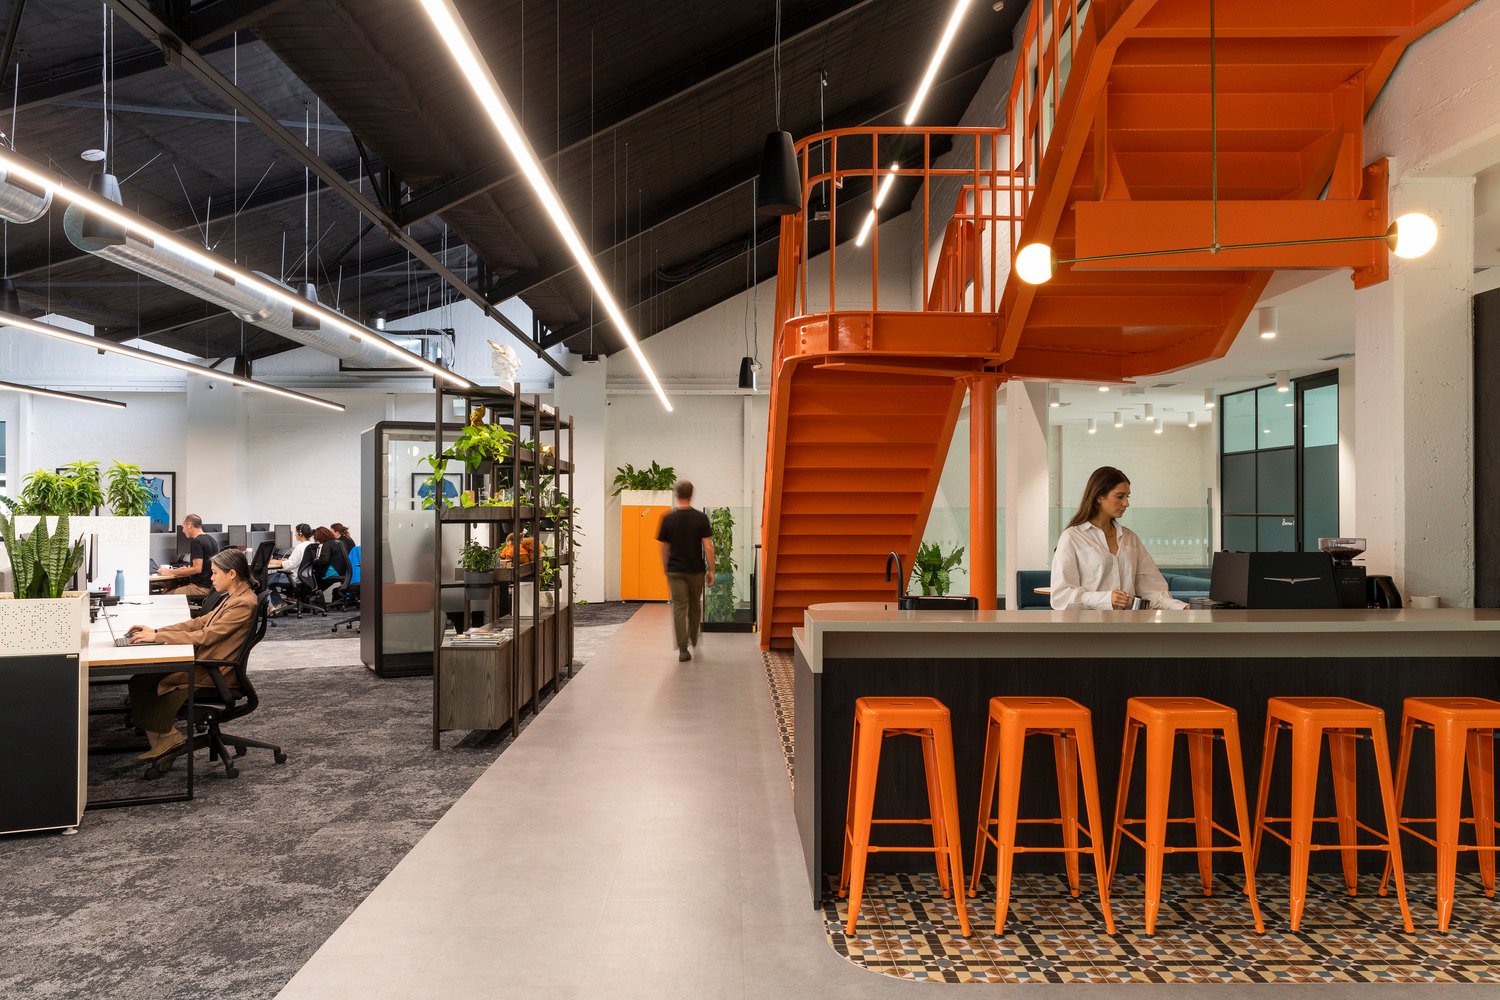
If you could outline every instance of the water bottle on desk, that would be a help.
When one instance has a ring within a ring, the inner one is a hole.
[[[124,575],[122,570],[117,570],[114,578],[113,595],[118,599],[123,597],[125,588]]]

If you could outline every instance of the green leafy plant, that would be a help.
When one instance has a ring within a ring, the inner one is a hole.
[[[24,512],[21,504],[15,499],[8,496],[0,495],[0,506],[4,506],[11,516],[13,517]]]
[[[142,480],[140,466],[114,461],[109,468],[105,492],[107,501],[115,516],[143,516],[147,514],[151,498],[151,491]]]
[[[427,466],[431,471],[431,475],[423,482],[428,488],[428,496],[422,499],[422,509],[427,510],[439,506],[447,506],[446,499],[444,495],[445,475],[449,457],[446,453],[438,456],[424,456],[418,464]]]
[[[13,594],[16,599],[61,598],[84,557],[82,536],[70,546],[68,536],[68,515],[57,517],[55,533],[49,537],[45,517],[41,518],[35,528],[24,538],[17,538],[14,521],[0,514],[0,535],[10,559],[15,584]]]
[[[661,467],[654,459],[650,467],[637,470],[629,463],[617,468],[616,474],[612,482],[615,488],[611,496],[618,496],[623,490],[636,490],[655,491],[672,489],[677,479],[674,467]]]
[[[538,572],[541,590],[552,590],[557,585],[560,575],[560,571],[555,557],[551,555],[543,555],[538,564]]]
[[[467,573],[484,574],[492,572],[495,566],[496,550],[471,540],[465,542],[459,552],[457,560],[459,568]]]
[[[72,486],[65,476],[42,469],[37,469],[26,476],[22,483],[19,495],[22,514],[45,515],[63,513],[70,509],[72,500]]]
[[[470,423],[460,434],[458,438],[445,453],[446,457],[461,460],[469,471],[474,471],[485,461],[504,462],[516,435],[500,424]]]
[[[734,576],[737,566],[733,556],[733,535],[734,521],[732,510],[727,507],[707,509],[712,533],[711,538],[714,550],[714,582],[705,595],[705,620],[720,622],[732,621],[735,613]]]
[[[74,461],[65,467],[64,479],[69,482],[68,504],[65,510],[57,510],[50,512],[60,514],[64,513],[80,516],[88,516],[104,504],[105,497],[100,480],[99,462]]]
[[[920,586],[923,596],[946,595],[951,585],[950,572],[960,563],[964,550],[963,546],[956,547],[952,552],[945,555],[937,542],[920,544],[913,570],[913,582]]]

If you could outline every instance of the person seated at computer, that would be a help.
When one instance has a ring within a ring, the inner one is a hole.
[[[1165,579],[1135,532],[1117,522],[1129,508],[1131,483],[1122,471],[1106,466],[1095,470],[1089,478],[1078,509],[1059,538],[1051,569],[1051,607],[1056,610],[1075,608],[1106,610],[1129,609],[1135,597],[1141,597],[1149,608],[1179,610],[1189,606],[1171,596]]]
[[[350,572],[350,564],[346,550],[332,529],[319,526],[314,533],[314,541],[318,548],[314,561],[315,578],[324,585],[338,581]]]
[[[284,585],[295,578],[308,549],[313,543],[313,530],[306,522],[297,524],[294,530],[294,541],[290,553],[283,559],[271,559],[268,563],[269,569],[282,571],[269,577],[271,583]]]
[[[192,598],[206,596],[213,588],[211,580],[211,560],[220,550],[215,538],[203,531],[201,517],[195,514],[187,514],[180,525],[183,535],[190,541],[189,565],[182,567],[170,567],[159,569],[158,575],[170,579],[163,585],[164,591]]]
[[[192,643],[197,659],[236,659],[246,638],[257,609],[258,599],[251,588],[249,563],[241,551],[227,548],[209,559],[212,586],[226,595],[211,611],[201,617],[157,629],[135,625],[127,631],[132,643]],[[152,748],[139,758],[150,761],[184,744],[186,738],[174,727],[177,713],[188,697],[188,674],[180,671],[163,677],[153,674],[134,675],[129,682],[131,714],[135,726],[145,731]],[[208,667],[195,667],[193,682],[199,689],[215,687]],[[219,667],[224,677],[231,678],[233,667]]]
[[[357,542],[353,537],[348,527],[338,522],[335,522],[329,526],[335,537],[344,549],[346,554],[350,552],[357,546]]]

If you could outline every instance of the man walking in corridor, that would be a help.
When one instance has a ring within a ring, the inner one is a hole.
[[[663,516],[658,532],[664,570],[668,579],[673,610],[675,637],[681,663],[691,659],[689,647],[698,645],[701,631],[704,586],[713,584],[714,551],[710,521],[705,513],[692,507],[693,483],[680,479],[674,486],[675,508]]]

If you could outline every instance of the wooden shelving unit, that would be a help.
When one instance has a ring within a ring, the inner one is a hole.
[[[463,489],[490,494],[509,488],[518,504],[502,506],[447,506],[434,509],[434,588],[439,591],[475,585],[458,581],[443,560],[443,533],[461,527],[466,542],[483,531],[490,546],[500,546],[507,533],[528,534],[538,541],[534,560],[495,571],[488,587],[507,589],[509,611],[498,616],[502,601],[491,597],[489,626],[502,626],[509,635],[493,645],[467,645],[446,634],[447,618],[440,601],[435,602],[433,626],[433,747],[439,749],[443,731],[510,728],[517,733],[525,706],[538,711],[544,690],[567,674],[573,651],[572,513],[559,521],[541,516],[554,508],[556,491],[573,496],[572,427],[568,421],[536,396],[524,397],[518,383],[512,387],[482,387],[466,394],[439,386],[436,393],[435,438],[439,455],[455,435],[444,411],[453,400],[462,400],[466,414],[483,405],[489,422],[509,429],[516,437],[504,462],[481,462],[473,471],[463,469]],[[547,590],[542,590],[541,560],[555,557],[559,571]],[[532,582],[529,614],[523,614],[521,583]],[[472,617],[466,600],[465,631]]]

